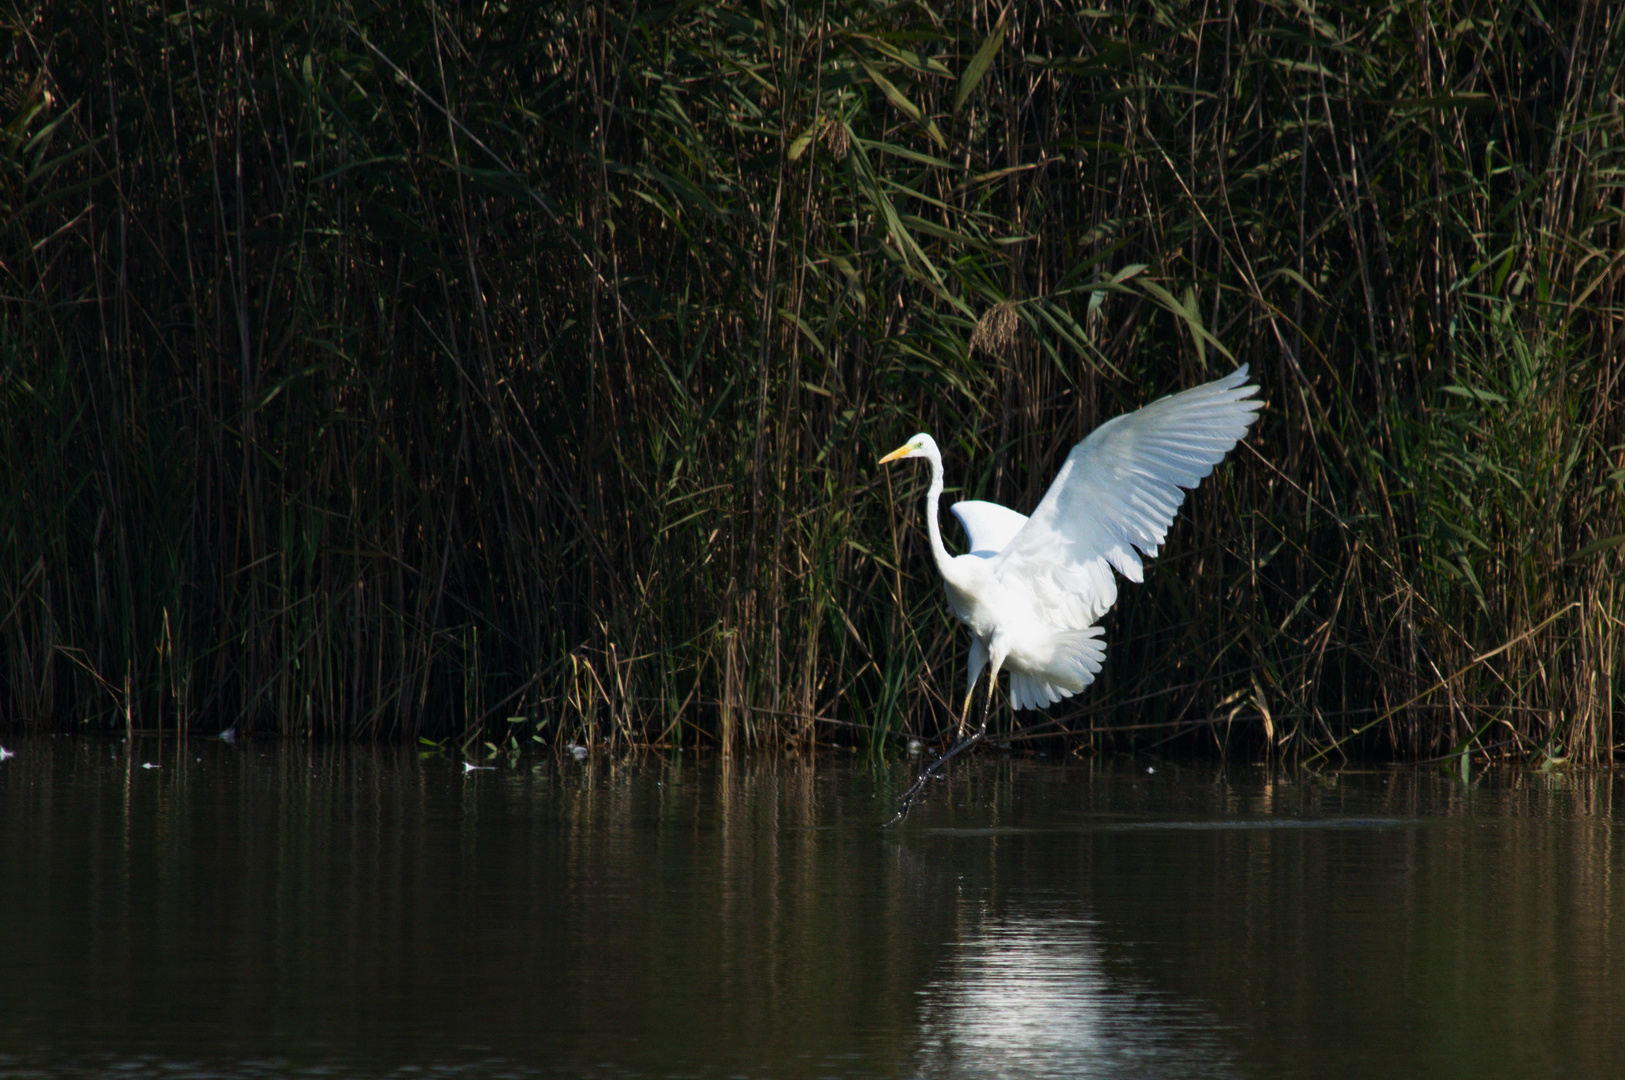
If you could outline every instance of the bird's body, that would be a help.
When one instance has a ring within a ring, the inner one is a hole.
[[[1244,435],[1260,407],[1244,366],[1229,376],[1157,401],[1104,423],[1074,448],[1030,518],[993,503],[967,500],[951,507],[970,537],[970,554],[949,555],[941,536],[937,510],[944,485],[941,455],[932,437],[921,432],[880,461],[919,456],[931,462],[932,480],[927,496],[927,524],[932,549],[952,611],[972,632],[965,713],[982,670],[991,662],[989,701],[1000,670],[1010,671],[1010,701],[1015,709],[1043,707],[1075,694],[1091,683],[1104,662],[1105,641],[1097,621],[1117,600],[1114,569],[1133,582],[1144,580],[1141,554],[1155,556],[1187,490],[1196,486]]]
[[[1008,581],[996,571],[994,560],[973,555],[951,556],[943,567],[944,584],[950,608],[972,632],[969,691],[991,655],[1003,656],[1000,668],[1011,672],[1011,699],[1016,708],[1037,707],[1082,690],[1091,681],[1105,655],[1100,630],[1092,626],[1073,628],[1055,626],[1033,592],[1018,581]]]

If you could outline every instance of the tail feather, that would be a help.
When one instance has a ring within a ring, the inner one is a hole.
[[[1011,668],[1010,683],[1010,698],[1013,709],[1035,709],[1044,707],[1076,694],[1092,683],[1104,663],[1105,647],[1102,627],[1091,626],[1081,630],[1056,631],[1053,638],[1054,646],[1051,656],[1039,667],[1027,666],[1022,669]]]

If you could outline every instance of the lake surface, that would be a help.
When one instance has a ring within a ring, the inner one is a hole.
[[[901,827],[883,829],[910,767],[861,765],[848,753],[774,762],[681,758],[528,760],[482,772],[408,751],[215,742],[55,740],[21,740],[0,767],[0,1075],[46,1077],[1339,1077],[1620,1077],[1625,1059],[1625,776],[1489,773],[1468,784],[1424,768],[1311,773],[1121,760],[1065,763],[990,756],[955,767]]]

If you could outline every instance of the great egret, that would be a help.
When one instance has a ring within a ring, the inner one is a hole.
[[[1096,624],[1118,598],[1113,568],[1133,582],[1143,581],[1142,556],[1156,555],[1182,501],[1245,434],[1260,407],[1245,364],[1228,376],[1156,401],[1103,423],[1073,449],[1030,518],[990,501],[960,501],[951,507],[969,538],[970,554],[951,556],[945,548],[938,523],[939,499],[944,487],[942,458],[934,439],[922,431],[879,462],[924,457],[932,468],[926,502],[929,539],[951,609],[971,630],[967,690],[958,730],[963,735],[980,672],[992,665],[978,740],[985,732],[999,671],[1010,670],[1010,702],[1014,709],[1041,708],[1078,693],[1093,681],[1104,661],[1103,629]]]

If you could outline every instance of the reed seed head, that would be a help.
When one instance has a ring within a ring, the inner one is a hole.
[[[971,350],[980,349],[994,356],[1001,356],[1015,343],[1019,327],[1019,320],[1014,302],[1003,301],[985,312],[974,328],[971,339]]]
[[[821,136],[827,149],[838,161],[845,159],[850,149],[850,136],[844,123],[835,118],[826,115],[823,120]]]

